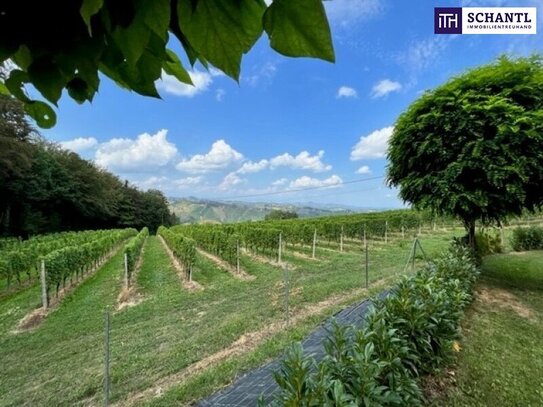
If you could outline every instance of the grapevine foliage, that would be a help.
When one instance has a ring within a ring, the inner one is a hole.
[[[147,227],[144,227],[140,232],[125,245],[124,250],[125,255],[126,253],[127,260],[128,278],[130,279],[132,274],[135,270],[136,265],[139,258],[140,258],[143,246],[146,239],[149,235],[149,231]]]

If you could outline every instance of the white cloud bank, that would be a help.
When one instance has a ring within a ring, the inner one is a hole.
[[[358,96],[356,89],[346,86],[341,86],[338,90],[336,96],[336,98],[357,98]]]
[[[234,149],[223,140],[222,139],[213,143],[209,152],[205,154],[197,154],[188,159],[183,160],[175,166],[178,170],[190,173],[205,173],[224,169],[235,163],[240,161],[243,159],[243,155]]]
[[[307,151],[303,151],[296,156],[286,153],[272,158],[269,163],[271,169],[282,167],[287,167],[295,169],[309,170],[315,172],[324,172],[332,169],[331,165],[323,164],[322,159],[324,156],[324,151],[320,150],[317,154],[313,156]]]
[[[290,182],[289,187],[291,189],[300,189],[314,187],[329,187],[338,186],[343,183],[342,179],[336,175],[332,175],[331,177],[324,179],[320,180],[315,178],[312,178],[307,176],[303,176],[295,180]]]
[[[384,97],[393,92],[397,92],[401,90],[403,86],[399,82],[393,81],[389,79],[385,79],[380,81],[373,86],[371,94],[373,98],[379,98]]]
[[[97,146],[98,142],[96,138],[92,137],[84,138],[80,137],[72,140],[60,142],[60,144],[64,149],[72,151],[76,153],[80,153],[91,149]]]
[[[393,132],[394,128],[392,125],[375,131],[366,136],[362,136],[357,144],[352,149],[350,159],[354,161],[364,159],[376,159],[385,157],[388,146],[388,142]]]
[[[356,172],[356,174],[367,175],[373,174],[369,166],[365,165],[363,166],[361,166]]]
[[[212,74],[204,71],[192,70],[194,71],[189,71],[189,75],[192,79],[193,85],[183,83],[173,76],[163,72],[161,79],[156,82],[156,85],[158,89],[173,95],[191,98],[208,90],[213,81]]]
[[[95,161],[98,165],[109,169],[121,171],[143,171],[167,165],[177,154],[177,147],[172,143],[167,140],[167,130],[163,129],[153,135],[146,133],[139,135],[136,139],[122,138],[114,138],[107,142],[100,144],[95,156]]]

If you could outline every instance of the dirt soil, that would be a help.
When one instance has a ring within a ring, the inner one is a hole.
[[[483,303],[499,307],[500,308],[506,308],[510,309],[520,316],[527,319],[531,319],[535,316],[533,310],[522,304],[515,295],[507,291],[498,288],[482,287],[477,292],[477,299]]]
[[[140,270],[142,265],[145,252],[145,246],[147,242],[147,237],[146,240],[143,244],[142,249],[134,270],[131,276],[132,283],[130,284],[128,288],[124,287],[124,280],[123,282],[123,286],[121,290],[117,299],[117,305],[116,310],[118,311],[135,306],[141,303],[144,299],[142,295],[138,293],[136,282],[137,280],[137,276]]]

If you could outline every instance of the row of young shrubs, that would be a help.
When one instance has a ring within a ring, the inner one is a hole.
[[[511,243],[512,249],[516,251],[535,250],[543,250],[543,227],[539,226],[531,226],[527,228],[517,228],[513,230],[513,235],[511,239]]]
[[[424,401],[420,377],[434,372],[447,363],[454,352],[455,341],[459,338],[459,323],[464,309],[472,300],[473,285],[479,273],[474,260],[469,250],[455,243],[446,253],[411,276],[403,278],[384,299],[375,300],[362,328],[335,326],[325,342],[326,356],[319,362],[303,356],[303,349],[299,343],[289,349],[279,371],[275,373],[275,378],[281,389],[271,406],[420,406]]]

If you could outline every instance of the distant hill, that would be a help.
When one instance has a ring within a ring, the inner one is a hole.
[[[360,208],[357,208],[338,205],[300,204],[251,203],[241,202],[224,202],[201,199],[189,197],[190,198],[169,198],[170,208],[179,218],[182,223],[200,223],[204,222],[219,223],[235,222],[257,220],[263,220],[266,214],[275,209],[287,210],[296,212],[301,217],[313,217],[352,213],[366,211]]]

